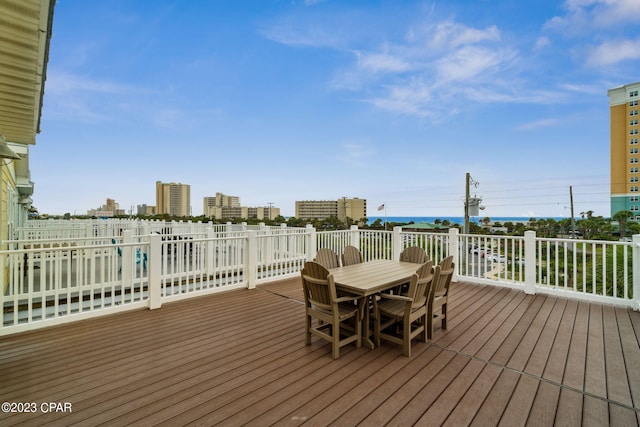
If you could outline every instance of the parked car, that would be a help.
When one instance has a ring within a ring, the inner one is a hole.
[[[496,253],[490,253],[486,255],[486,257],[487,259],[492,262],[507,262],[507,260],[506,256]]]
[[[470,249],[470,253],[475,255],[479,255],[483,257],[485,253],[485,251],[483,247],[478,247],[476,246]]]

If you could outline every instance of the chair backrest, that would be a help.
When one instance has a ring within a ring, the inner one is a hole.
[[[333,304],[337,297],[333,276],[329,272],[326,268],[317,262],[310,261],[305,263],[304,267],[301,272],[305,301],[307,306],[329,311],[333,310]]]
[[[426,304],[434,279],[437,279],[440,270],[438,265],[434,269],[430,260],[420,266],[412,276],[407,294],[407,296],[413,300],[412,309],[420,307]]]
[[[318,250],[314,261],[318,263],[327,269],[336,268],[340,266],[339,261],[338,255],[332,250],[328,248],[322,248]]]
[[[422,264],[426,263],[428,260],[427,254],[423,248],[415,246],[411,246],[404,249],[400,255],[400,261],[407,262]]]
[[[342,256],[342,265],[344,266],[361,263],[363,262],[363,258],[361,252],[355,246],[347,245],[344,249]]]
[[[440,269],[441,269],[438,281],[434,281],[434,288],[433,292],[436,297],[447,296],[449,287],[453,276],[455,266],[453,260],[453,256],[448,256],[441,261],[439,265]]]

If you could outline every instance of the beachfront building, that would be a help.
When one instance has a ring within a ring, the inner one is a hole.
[[[125,215],[125,211],[119,208],[119,204],[113,199],[107,198],[105,203],[99,208],[86,211],[88,216],[93,216],[101,218],[108,217],[121,216]]]
[[[356,221],[366,217],[366,199],[354,198],[348,198],[344,197],[337,200],[308,201],[295,201],[295,217],[301,219],[325,219],[331,217],[337,217],[341,222],[346,222],[348,218]]]
[[[232,196],[217,192],[215,197],[203,197],[203,215],[210,218],[221,218],[220,214],[222,208],[240,208],[240,198],[237,196]]]
[[[182,217],[190,216],[190,185],[178,183],[163,183],[160,181],[156,181],[156,210],[157,214],[161,215],[165,214]]]
[[[137,206],[137,215],[142,216],[151,216],[156,214],[156,211],[155,206],[151,206],[144,204]]]
[[[629,211],[633,213],[636,219],[640,221],[640,152],[639,136],[640,128],[639,122],[640,118],[640,82],[615,87],[608,91],[610,102],[610,201],[612,218],[618,211]]]
[[[29,146],[36,144],[36,136],[40,131],[40,126],[47,66],[55,1],[45,0],[5,0],[0,3],[0,63],[0,154],[0,237],[3,242],[14,237],[13,229],[26,223],[32,204],[34,185],[30,178],[29,159]]]
[[[253,207],[241,206],[239,197],[226,195],[218,192],[215,197],[203,197],[203,215],[209,218],[228,218],[261,219],[268,219],[272,220],[280,215],[280,208],[271,206],[263,207]]]

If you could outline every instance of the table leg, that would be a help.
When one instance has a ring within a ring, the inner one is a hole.
[[[363,318],[362,333],[362,345],[370,349],[375,349],[375,344],[371,338],[370,321],[370,296],[368,296],[363,298],[361,303],[362,305],[361,309],[364,310]]]

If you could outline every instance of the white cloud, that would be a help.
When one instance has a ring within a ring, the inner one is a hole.
[[[590,50],[586,60],[587,64],[594,65],[609,65],[618,63],[627,60],[633,60],[640,59],[640,39],[636,39],[634,40],[612,40],[604,42]]]
[[[446,48],[462,46],[471,44],[475,44],[486,41],[500,41],[500,33],[498,29],[495,25],[487,28],[483,30],[469,27],[452,21],[447,21],[437,25],[429,43],[432,47],[441,48]]]
[[[538,37],[536,40],[535,47],[534,45],[534,50],[540,50],[550,45],[550,39],[547,37]]]
[[[350,165],[360,166],[364,166],[368,164],[367,159],[375,154],[375,150],[367,144],[361,143],[348,142],[343,144],[343,154],[339,157],[339,161],[346,163]]]
[[[477,46],[465,46],[438,61],[437,66],[440,82],[461,81],[470,80],[481,74],[488,72],[495,72],[508,63],[515,55],[513,52],[509,52]]]
[[[355,52],[358,59],[358,68],[375,73],[380,72],[403,72],[412,69],[412,66],[406,59],[399,56],[384,52],[378,53],[365,53]]]
[[[86,78],[86,77],[65,73],[60,73],[50,69],[47,75],[46,88],[46,93],[62,94],[66,94],[74,92],[112,93],[125,93],[130,91],[135,88],[129,86],[111,82]]]
[[[320,47],[333,47],[340,43],[339,38],[323,27],[310,23],[301,29],[300,26],[290,22],[283,22],[263,29],[262,34],[268,39],[281,44],[293,46]]]
[[[620,27],[621,25],[628,24],[636,25],[638,14],[640,14],[640,2],[636,0],[567,0],[564,5],[567,10],[566,14],[562,16],[556,16],[552,18],[545,24],[545,28],[561,31],[569,34],[592,33],[595,27],[599,28]]]
[[[426,85],[423,81],[418,78],[414,78],[409,81],[401,84],[386,87],[384,92],[381,96],[373,97],[367,101],[381,110],[407,115],[413,115],[423,117],[432,115],[428,107],[433,96],[433,89]]]
[[[543,119],[535,121],[522,124],[516,127],[517,130],[525,131],[538,129],[558,126],[565,122],[555,118],[551,118],[549,119]]]

